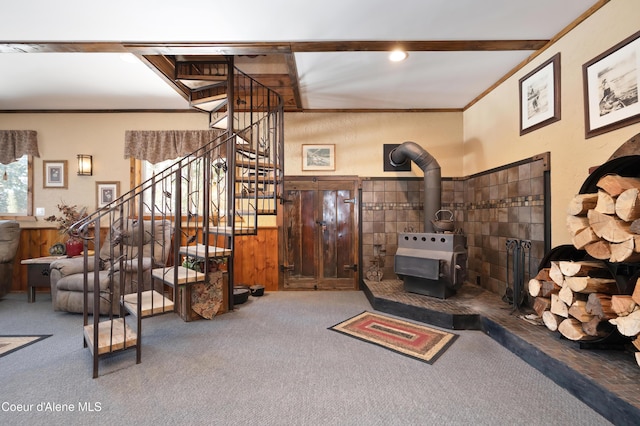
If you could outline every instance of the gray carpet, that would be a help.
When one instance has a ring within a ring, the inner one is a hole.
[[[3,334],[53,334],[50,338],[0,358],[0,424],[13,425],[102,424],[330,425],[603,425],[609,422],[480,331],[456,331],[460,336],[433,366],[326,329],[371,307],[362,292],[278,292],[251,299],[233,312],[208,320],[185,323],[173,314],[143,320],[142,364],[135,365],[135,350],[100,359],[100,378],[91,379],[92,357],[82,344],[82,315],[53,312],[49,295],[38,295],[36,303],[27,304],[25,294],[11,294],[0,301],[0,322]],[[18,403],[31,412],[13,411]]]

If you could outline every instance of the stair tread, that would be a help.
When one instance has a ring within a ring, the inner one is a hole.
[[[247,182],[270,183],[275,183],[275,177],[258,175],[257,178],[254,174],[253,176],[247,175],[237,175],[236,177],[236,181],[239,182]]]
[[[207,247],[203,244],[195,244],[197,245],[185,246],[181,246],[179,249],[179,253],[187,255],[193,257],[200,258],[204,258]],[[225,257],[231,255],[231,250],[227,248],[215,246],[208,246],[208,252],[209,258],[221,257]]]
[[[235,165],[239,168],[256,168],[260,169],[271,170],[275,169],[275,164],[271,163],[262,162],[258,162],[244,159],[237,159]]]
[[[137,344],[137,333],[125,322],[123,318],[118,318],[113,320],[102,321],[98,323],[98,355],[112,352],[128,348],[133,347]],[[92,354],[94,353],[94,324],[84,325],[84,335],[88,346]]]
[[[205,274],[180,266],[175,267],[169,267],[152,269],[152,277],[158,279],[171,286],[188,284],[191,283],[201,282],[205,280]],[[174,269],[177,269],[177,282],[174,282]]]
[[[166,312],[170,312],[174,310],[174,302],[154,290],[141,292],[141,316],[145,317]],[[124,306],[132,315],[137,315],[137,293],[126,294],[123,298]]]

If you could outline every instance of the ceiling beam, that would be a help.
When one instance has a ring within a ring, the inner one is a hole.
[[[493,51],[538,50],[550,40],[455,40],[409,41],[397,40],[399,41],[332,41],[310,42],[249,42],[243,43],[165,42],[38,42],[0,41],[0,53],[43,53],[47,52],[76,53],[124,53],[128,52],[140,55],[236,55],[285,54],[299,52],[322,52],[389,51],[399,48],[410,52],[423,51]]]

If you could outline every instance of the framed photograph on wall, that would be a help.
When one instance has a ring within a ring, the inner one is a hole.
[[[96,182],[96,205],[98,210],[105,207],[119,197],[119,182],[114,181],[112,182],[106,182]]]
[[[302,171],[331,171],[335,170],[335,144],[328,144],[326,145],[302,145]]]
[[[519,80],[520,108],[520,136],[547,125],[560,120],[561,116],[560,105],[560,52],[553,56],[528,74]]]
[[[602,134],[640,121],[640,104],[638,100],[638,83],[640,79],[640,33],[639,31],[583,65],[583,78],[585,105],[585,137],[587,138]]]
[[[67,160],[57,160],[55,161],[43,161],[43,188],[67,188]]]

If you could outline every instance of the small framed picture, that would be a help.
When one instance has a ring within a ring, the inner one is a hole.
[[[621,128],[640,121],[640,104],[638,94],[638,84],[640,80],[640,31],[629,37],[583,65],[583,78],[585,105],[585,137],[588,138]]]
[[[328,144],[326,145],[302,145],[302,171],[331,171],[335,170],[335,144]]]
[[[96,201],[97,209],[101,209],[107,207],[111,203],[116,200],[119,196],[119,190],[120,182],[112,181],[114,182],[106,182],[96,182]]]
[[[67,188],[67,160],[59,160],[57,161],[43,161],[43,188]]]
[[[558,53],[525,76],[519,80],[520,106],[520,136],[552,123],[560,120],[561,116],[560,107],[560,53]]]

